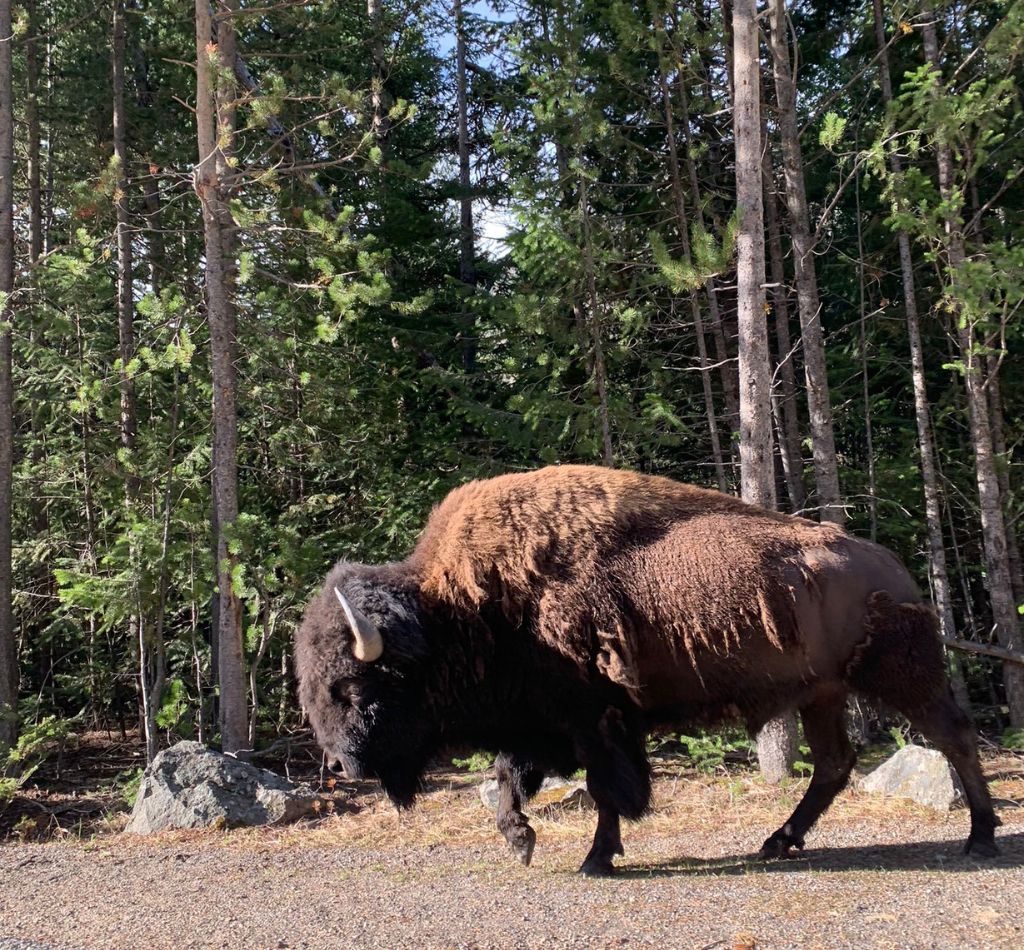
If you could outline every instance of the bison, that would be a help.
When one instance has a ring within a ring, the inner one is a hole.
[[[467,744],[498,752],[499,828],[519,858],[528,865],[537,839],[521,809],[548,771],[569,774],[582,767],[599,815],[593,845],[580,870],[589,876],[613,873],[613,856],[623,854],[619,818],[639,819],[649,807],[652,780],[644,741],[650,731],[739,719],[753,732],[786,710],[798,709],[815,765],[810,785],[788,821],[763,843],[762,857],[782,857],[803,846],[805,834],[846,784],[856,759],[845,729],[845,703],[851,692],[894,708],[946,755],[964,783],[972,822],[965,850],[993,856],[995,817],[969,722],[950,694],[935,618],[902,564],[888,550],[831,526],[763,509],[724,494],[660,477],[587,466],[562,466],[474,481],[457,488],[434,510],[412,553],[405,561],[376,566],[339,561],[307,608],[294,645],[299,698],[332,769],[354,777],[375,776],[397,807],[411,806],[428,760],[446,746]]]

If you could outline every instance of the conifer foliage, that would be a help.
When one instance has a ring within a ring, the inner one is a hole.
[[[133,0],[0,0],[0,747],[48,716],[140,733],[151,756],[173,736],[194,736],[243,753],[300,723],[291,696],[289,641],[306,598],[334,559],[381,560],[407,551],[432,504],[463,480],[554,462],[590,462],[670,475],[846,525],[897,550],[935,596],[959,693],[987,729],[1024,725],[1024,674],[1021,623],[1024,595],[1020,553],[1021,330],[1024,307],[1024,115],[1021,104],[1024,11],[1017,0],[900,5],[884,0],[743,4],[562,0],[281,2]],[[734,14],[749,19],[750,36],[736,36]]]

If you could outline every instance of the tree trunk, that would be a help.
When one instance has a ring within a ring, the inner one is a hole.
[[[765,272],[759,45],[754,0],[735,0],[732,11],[733,41],[733,115],[736,158],[736,186],[738,217],[737,243],[737,293],[738,307],[741,487],[743,500],[770,508],[775,507],[770,399],[771,387],[764,288]],[[758,757],[765,780],[776,783],[788,775],[795,759],[797,730],[794,716],[790,714],[767,723],[758,734]]]
[[[159,296],[161,289],[163,273],[167,267],[166,251],[162,227],[162,205],[158,177],[161,169],[151,160],[142,181],[146,226],[147,259],[149,267],[149,277],[152,293]],[[136,41],[131,44],[137,105],[150,111],[153,107],[153,96],[149,81],[147,64],[142,47]]]
[[[765,268],[761,157],[761,138],[758,39],[753,0],[743,0],[733,6],[734,62],[734,131],[736,155],[736,184],[738,213],[737,250],[737,288],[739,343],[740,449],[742,495],[745,501],[771,508],[775,508],[770,400],[771,387],[764,294]]]
[[[207,316],[210,329],[213,394],[213,511],[216,527],[216,570],[219,599],[217,642],[221,744],[225,752],[237,753],[247,748],[247,706],[242,630],[242,604],[231,582],[237,559],[228,548],[228,536],[238,513],[236,378],[235,364],[236,318],[234,303],[234,225],[226,199],[234,138],[234,84],[235,37],[232,16],[237,7],[235,0],[227,3],[227,13],[219,19],[214,44],[214,24],[208,0],[196,0],[197,95],[196,108],[199,159],[193,182],[202,207],[205,244],[205,281]]]
[[[592,231],[589,213],[587,179],[581,175],[578,180],[579,204],[583,234],[583,249],[585,276],[588,298],[588,304],[585,322],[591,339],[591,360],[596,392],[598,397],[598,409],[601,438],[603,464],[610,467],[614,465],[614,453],[611,432],[611,427],[600,315],[600,302],[597,290]]]
[[[685,199],[682,182],[672,104],[665,63],[664,25],[661,15],[657,12],[655,22],[658,39],[659,71],[659,84],[665,120],[671,186],[675,207],[677,227],[685,263],[690,265],[692,258]],[[693,318],[708,429],[719,490],[724,493],[728,491],[728,486],[715,411],[700,304],[695,293],[690,292],[689,299],[691,314]],[[708,287],[709,301],[714,299],[713,288]]]
[[[390,126],[389,112],[391,103],[385,87],[386,79],[386,65],[383,35],[382,10],[381,0],[367,0],[367,13],[371,23],[372,34],[371,41],[373,72],[371,87],[372,131],[375,144],[384,151]]]
[[[18,690],[18,667],[12,601],[12,512],[14,427],[13,423],[12,340],[14,273],[13,186],[14,134],[12,88],[12,21],[11,0],[0,0],[0,751],[12,747],[18,736],[17,700]]]
[[[27,172],[29,199],[29,260],[31,265],[35,265],[43,254],[43,224],[40,153],[41,136],[39,113],[39,72],[38,41],[39,25],[37,20],[35,0],[28,0],[25,6],[29,31],[25,43],[26,81],[26,98],[24,106],[27,137]]]
[[[899,230],[897,236],[911,363],[915,411],[923,486],[933,599],[939,615],[942,636],[951,640],[957,636],[943,534],[941,497],[935,462],[935,450],[931,424],[910,240],[905,230]],[[874,22],[879,55],[879,74],[883,103],[887,108],[893,97],[889,59],[881,0],[873,0]],[[894,149],[889,156],[890,170],[897,175],[902,172],[902,162]]]
[[[735,443],[731,436],[732,431],[738,431],[739,418],[738,371],[735,363],[730,357],[716,290],[715,280],[712,276],[705,281],[712,335],[721,378],[730,431],[730,455],[734,452]],[[689,124],[689,97],[682,68],[677,71],[676,82],[682,115],[681,128],[685,147],[686,163],[696,221],[703,228],[704,223],[700,185]],[[731,48],[727,44],[727,51],[731,91]],[[706,94],[711,95],[710,83]]]
[[[1004,648],[1020,654],[1024,649],[1013,592],[1012,577],[1008,555],[1007,539],[982,361],[974,324],[959,311],[954,313],[966,392],[971,436],[975,456],[987,584],[997,640]],[[944,227],[951,297],[955,302],[957,276],[965,264],[966,254],[959,216],[954,209],[959,205],[955,189],[952,153],[948,145],[940,144],[938,150],[939,189],[946,209]],[[1012,663],[1004,663],[1004,684],[1011,726],[1024,728],[1024,669]],[[941,77],[938,42],[934,19],[929,9],[923,31],[926,60]]]
[[[463,316],[463,324],[466,335],[463,344],[463,364],[467,373],[474,371],[476,360],[476,345],[473,314],[468,304],[468,297],[476,282],[473,204],[470,165],[468,119],[466,55],[466,36],[462,0],[453,0],[456,41],[459,173],[460,197],[460,231],[459,278],[467,295],[467,309]]]
[[[800,437],[794,365],[790,329],[788,294],[770,151],[766,150],[764,161],[764,203],[772,286],[772,305],[776,334],[778,385],[778,404],[780,453],[792,512],[802,512],[806,501],[806,493],[803,477],[803,462]],[[764,139],[767,144],[766,124],[762,123]]]
[[[785,0],[770,0],[770,34],[775,82],[779,110],[778,123],[782,150],[802,338],[813,460],[821,519],[841,524],[846,520],[840,493],[821,314],[803,171],[803,164],[796,110],[796,86],[791,68],[786,28]]]
[[[870,539],[877,543],[878,525],[877,484],[873,426],[868,355],[867,300],[862,221],[860,199],[860,176],[855,174],[853,185],[855,200],[855,210],[858,256],[857,260],[861,378],[864,419],[865,449],[868,484],[868,498]]]
[[[997,461],[997,470],[1001,496],[1003,500],[1004,520],[1006,530],[1007,552],[1014,600],[1019,605],[1024,604],[1024,578],[1022,574],[1021,558],[1015,529],[1010,515],[1012,507],[1012,486],[1010,480],[1011,455],[1006,444],[1001,387],[999,376],[999,360],[989,352],[985,359],[993,448]]]
[[[43,201],[41,182],[41,128],[39,112],[39,82],[40,78],[38,40],[40,31],[35,0],[29,0],[25,5],[28,33],[25,42],[26,93],[24,108],[26,131],[26,160],[29,214],[29,279],[33,289],[38,286],[39,274],[37,268],[44,252]],[[29,504],[33,530],[37,539],[46,537],[50,529],[44,470],[45,445],[43,415],[46,399],[46,390],[42,388],[30,398],[29,417],[31,433],[30,450],[35,482]],[[56,601],[56,593],[50,565],[40,560],[33,567],[34,599],[38,605],[34,612],[39,619],[46,618]],[[45,344],[42,323],[35,315],[36,297],[33,293],[28,314],[30,344],[33,351]]]
[[[115,175],[115,196],[117,263],[117,302],[119,345],[120,434],[125,466],[125,523],[130,533],[135,509],[138,504],[140,483],[136,472],[137,412],[135,384],[130,367],[134,354],[133,250],[128,202],[128,161],[125,108],[126,31],[124,0],[114,0],[112,26],[112,116]],[[140,578],[141,566],[137,544],[129,540],[129,557],[133,608],[129,617],[129,641],[138,644],[139,689],[142,709],[141,722],[148,760],[152,761],[158,750],[156,716],[161,700],[154,692],[150,674],[151,646],[141,605]]]

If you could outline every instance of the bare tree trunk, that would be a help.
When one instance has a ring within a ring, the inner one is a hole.
[[[476,285],[475,252],[472,187],[470,169],[468,118],[465,22],[461,0],[453,0],[453,6],[456,35],[458,128],[460,202],[460,235],[459,278],[467,293]],[[467,372],[474,371],[476,360],[476,342],[474,334],[472,309],[468,309],[463,318],[466,337],[463,343],[463,364]]]
[[[738,371],[736,364],[730,357],[728,344],[725,335],[723,318],[720,310],[714,277],[705,282],[713,340],[721,377],[724,398],[731,431],[738,431],[739,419]],[[696,219],[700,227],[704,226],[700,185],[689,124],[689,98],[683,70],[678,69],[676,83],[682,114],[681,128],[685,147],[687,169]],[[727,42],[726,53],[731,91],[732,85],[731,44]],[[735,444],[730,432],[730,453]],[[709,82],[708,95],[712,91]],[[726,16],[730,24],[732,19]]]
[[[27,135],[27,173],[29,197],[29,262],[34,266],[43,254],[43,222],[41,180],[41,137],[39,113],[39,74],[38,41],[39,26],[36,14],[36,0],[28,0],[25,6],[28,22],[28,35],[25,44],[26,80],[25,119]]]
[[[859,332],[862,392],[864,412],[865,449],[868,480],[868,498],[870,533],[871,540],[876,542],[878,532],[876,467],[874,449],[874,434],[870,396],[868,360],[867,303],[862,223],[860,200],[860,178],[855,174],[854,183],[856,226],[858,252],[857,268],[859,296]]]
[[[681,241],[684,261],[689,265],[692,260],[692,250],[690,242],[685,199],[682,183],[670,89],[666,72],[664,42],[664,24],[660,13],[655,13],[655,24],[659,46],[659,84],[665,120],[671,185],[677,221],[677,230]],[[690,292],[689,299],[697,344],[698,358],[709,434],[719,491],[728,492],[728,486],[715,411],[700,304],[695,293]],[[714,299],[714,288],[708,287],[709,301]]]
[[[760,103],[760,69],[758,32],[754,0],[734,0],[732,13],[733,51],[733,115],[736,158],[736,186],[738,217],[737,246],[737,283],[739,346],[740,444],[742,498],[749,502],[769,508],[775,507],[770,399],[771,383],[765,304],[765,258]],[[758,734],[758,753],[761,770],[766,780],[777,784],[790,773],[795,757],[797,730],[793,714],[768,722]]]
[[[1015,603],[1024,605],[1024,580],[1016,531],[1010,519],[1012,488],[1010,480],[1011,456],[1006,444],[1001,387],[999,376],[999,360],[990,353],[985,358],[990,417],[992,431],[993,447],[997,460],[997,470],[1001,495],[1003,500],[1004,520],[1006,528],[1007,554]]]
[[[383,37],[382,9],[381,0],[367,0],[367,11],[373,33],[371,43],[373,67],[373,74],[371,86],[372,132],[375,144],[384,152],[390,127],[389,111],[392,104],[386,86],[387,67]]]
[[[963,370],[971,435],[975,456],[987,584],[997,639],[1004,648],[1020,654],[1024,650],[1014,596],[1001,494],[994,450],[982,360],[977,343],[975,325],[958,312],[954,316]],[[939,189],[947,212],[944,223],[949,280],[953,284],[951,298],[956,299],[955,279],[965,264],[966,256],[960,221],[955,209],[959,204],[955,190],[952,152],[947,144],[938,146]],[[1012,663],[1004,663],[1004,684],[1011,726],[1024,728],[1024,669]],[[928,16],[922,28],[926,60],[941,77],[941,66],[934,16]]]
[[[764,203],[772,286],[772,307],[775,325],[777,351],[779,436],[780,452],[789,499],[793,512],[801,512],[806,502],[806,493],[803,477],[803,462],[799,429],[796,387],[785,270],[770,150],[766,149],[764,160]],[[762,122],[763,137],[767,145],[766,125]]]
[[[840,492],[821,314],[803,171],[803,164],[796,110],[796,85],[791,68],[786,26],[785,0],[770,0],[770,35],[776,91],[779,110],[778,121],[783,157],[804,359],[809,419],[816,484],[822,520],[843,524],[845,517]]]
[[[149,279],[152,291],[156,296],[160,294],[163,273],[167,266],[166,250],[162,228],[162,207],[158,177],[161,169],[150,159],[142,184],[146,224],[147,257],[149,266]],[[147,62],[142,48],[136,41],[131,46],[137,105],[150,111],[153,106],[153,94],[149,82]]]
[[[35,288],[39,277],[37,266],[44,252],[43,201],[41,182],[41,126],[39,112],[39,39],[40,28],[35,0],[28,0],[25,5],[28,33],[25,42],[26,92],[24,109],[27,138],[26,147],[29,218],[29,260],[30,282]],[[49,531],[49,519],[44,474],[44,446],[42,412],[45,402],[45,390],[30,400],[29,419],[31,430],[31,455],[33,472],[37,473],[32,497],[29,502],[33,529],[37,538],[46,537]],[[40,561],[33,566],[34,599],[38,605],[35,611],[37,617],[46,617],[56,601],[56,593],[50,565]],[[38,302],[33,294],[28,311],[29,338],[33,351],[45,343],[41,320],[33,312]]]
[[[591,361],[598,401],[598,409],[601,434],[603,464],[610,467],[614,465],[614,458],[601,325],[600,317],[601,311],[597,289],[591,224],[588,203],[588,191],[586,178],[580,174],[578,181],[579,205],[583,234],[584,267],[588,298],[588,304],[585,322],[591,338]]]
[[[765,267],[761,156],[761,136],[758,37],[753,0],[742,0],[733,5],[734,62],[734,131],[736,154],[736,182],[739,225],[737,233],[737,286],[739,341],[740,444],[742,497],[747,501],[770,508],[775,508],[770,400],[771,388],[764,295]]]
[[[12,23],[11,0],[0,0],[0,751],[12,747],[18,736],[17,702],[19,677],[12,600],[13,593],[12,546],[13,442],[12,324],[15,315],[13,305],[14,273],[13,185],[14,135],[12,89]]]
[[[927,389],[910,240],[905,230],[899,230],[897,236],[909,343],[920,460],[922,474],[933,598],[938,612],[942,636],[952,640],[957,636],[943,533],[941,502]],[[877,44],[879,48],[879,76],[884,106],[888,106],[893,97],[889,59],[881,0],[873,0],[874,19]],[[902,164],[897,152],[892,151],[888,162],[894,175],[902,172]]]
[[[224,751],[235,753],[246,749],[248,733],[242,628],[242,604],[231,582],[237,558],[228,548],[228,534],[238,514],[236,377],[235,365],[236,319],[234,300],[234,225],[226,198],[235,125],[234,86],[235,37],[232,16],[237,7],[237,0],[228,0],[227,13],[217,20],[217,43],[213,45],[214,25],[208,0],[196,0],[197,99],[196,108],[199,159],[193,182],[202,207],[206,253],[205,274],[207,316],[210,329],[213,396],[214,513],[216,526],[216,569],[219,600],[217,642],[221,743]]]
[[[265,605],[261,605],[260,615],[261,625],[261,635],[258,647],[250,668],[250,678],[251,710],[249,722],[249,741],[250,747],[255,748],[259,706],[258,681],[257,673],[272,639],[277,619],[277,613],[271,610],[269,600]]]
[[[96,575],[97,525],[96,509],[92,493],[93,479],[91,440],[90,408],[86,406],[82,408],[81,427],[81,469],[82,503],[86,532],[85,548],[79,559],[87,566],[90,573]],[[89,692],[89,708],[94,727],[98,728],[100,723],[100,711],[95,703],[99,695],[96,651],[98,634],[96,612],[89,610],[87,622],[87,653]],[[75,313],[75,324],[77,367],[79,378],[85,378],[84,339],[80,313]],[[122,736],[124,733],[123,714],[119,712]]]
[[[134,357],[135,343],[134,338],[133,251],[128,199],[129,188],[125,106],[126,32],[124,0],[114,0],[112,24],[112,99],[117,259],[117,300],[119,347],[120,432],[125,461],[125,507],[126,521],[130,527],[139,498],[140,483],[135,470],[135,454],[138,427],[135,385],[130,365]],[[151,762],[158,752],[156,716],[161,700],[154,692],[150,674],[151,646],[142,610],[140,584],[141,563],[135,541],[129,541],[129,560],[133,591],[132,600],[134,608],[129,615],[129,641],[138,644],[139,690],[141,701],[141,725],[146,744],[147,758]]]

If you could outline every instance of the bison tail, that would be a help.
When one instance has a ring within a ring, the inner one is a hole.
[[[922,707],[946,691],[948,684],[937,615],[930,606],[919,603],[896,603],[888,592],[880,591],[869,595],[865,623],[865,638],[855,649],[847,665],[846,676],[848,683],[857,691],[902,709]]]

